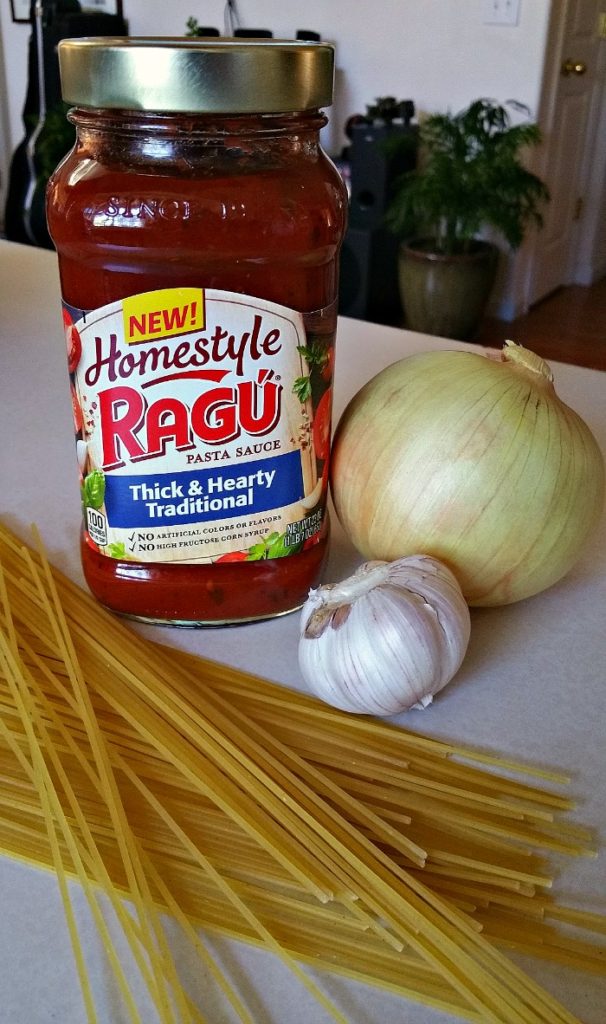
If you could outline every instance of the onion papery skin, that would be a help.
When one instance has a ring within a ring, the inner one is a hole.
[[[447,564],[455,573],[467,602],[473,606],[493,606],[511,603],[541,592],[564,576],[576,562],[601,513],[604,501],[604,462],[595,438],[583,420],[557,397],[547,364],[517,345],[498,360],[463,351],[437,351],[407,357],[381,371],[350,402],[337,425],[331,459],[331,489],[337,516],[356,549],[366,558],[392,560],[421,551]],[[518,353],[525,354],[539,366],[539,371],[518,363]]]

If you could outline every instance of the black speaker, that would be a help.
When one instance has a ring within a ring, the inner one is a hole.
[[[349,226],[341,249],[340,266],[339,313],[350,317],[388,325],[400,325],[402,321],[402,312],[399,294],[397,269],[398,239],[384,227],[366,229]]]
[[[268,29],[258,29],[236,28],[233,34],[235,38],[273,38],[273,32]]]
[[[415,167],[417,154],[417,127],[408,123],[366,123],[362,121],[351,125],[349,130],[351,141],[349,156],[351,171],[351,191],[349,220],[352,227],[370,229],[383,224],[386,211],[392,198],[394,184],[401,175]]]
[[[392,97],[384,97],[368,108],[366,115],[353,115],[344,128],[350,144],[343,153],[348,172],[350,197],[349,208],[349,226],[341,252],[339,312],[344,315],[384,324],[399,325],[403,320],[398,284],[398,239],[386,226],[386,214],[399,178],[406,172],[416,167],[419,129],[412,122],[416,110],[411,100],[398,101]]]

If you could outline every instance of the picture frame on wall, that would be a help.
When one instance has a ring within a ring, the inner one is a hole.
[[[12,21],[17,23],[30,24],[30,0],[10,0],[10,4]]]

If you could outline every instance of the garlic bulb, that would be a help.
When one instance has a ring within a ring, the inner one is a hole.
[[[415,707],[425,707],[432,701],[432,697],[450,681],[460,666],[467,648],[470,632],[470,613],[458,583],[449,569],[432,557],[417,554],[393,562],[373,561],[362,564],[353,576],[338,584],[328,584],[311,591],[302,611],[299,647],[299,665],[310,690],[327,703],[346,711],[386,716]]]

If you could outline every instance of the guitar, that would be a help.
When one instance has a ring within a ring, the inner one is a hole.
[[[75,139],[75,130],[66,117],[67,107],[61,97],[57,44],[63,38],[91,35],[126,35],[127,31],[119,3],[117,15],[84,13],[78,0],[32,0],[30,9],[31,33],[28,57],[28,84],[23,115],[25,134],[15,151],[11,160],[5,216],[5,234],[9,240],[52,249],[53,244],[47,229],[45,209],[46,184],[55,167],[71,148]]]

